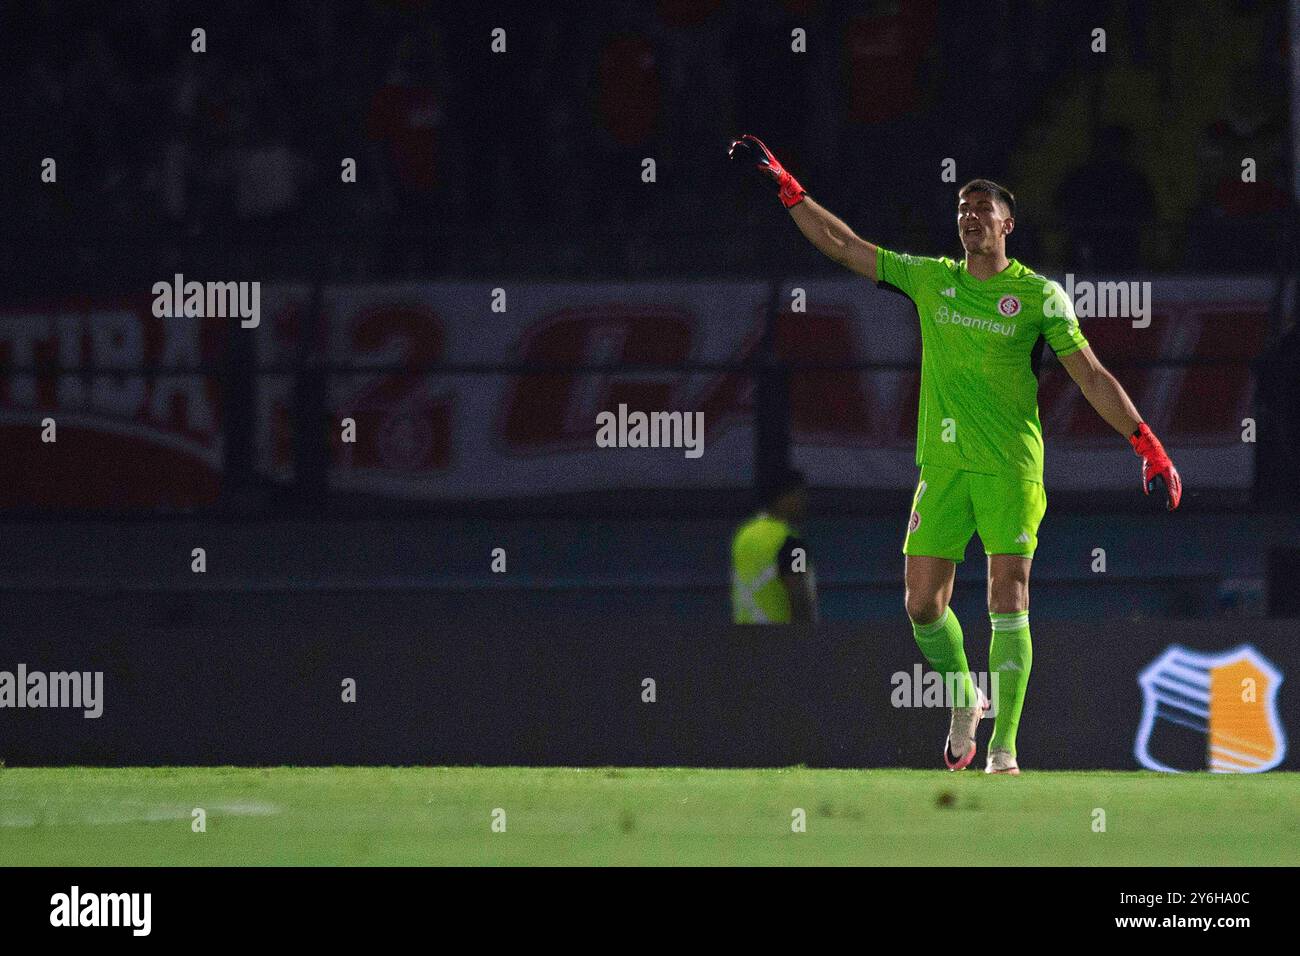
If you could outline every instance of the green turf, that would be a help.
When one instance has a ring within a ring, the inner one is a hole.
[[[0,769],[0,865],[485,864],[697,864],[1079,865],[1294,864],[1300,861],[1300,774],[1026,773],[1018,779],[938,771],[441,768],[323,768],[10,769]],[[207,832],[192,833],[192,809],[207,810]],[[792,833],[793,809],[806,811],[806,833]],[[506,831],[491,832],[493,809],[506,811]],[[1105,832],[1093,832],[1095,809],[1105,812]]]

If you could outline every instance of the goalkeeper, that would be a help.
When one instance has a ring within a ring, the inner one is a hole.
[[[1171,460],[1120,384],[1100,363],[1081,332],[1070,301],[1060,286],[1006,256],[1006,242],[1015,225],[1015,197],[991,180],[975,179],[958,190],[956,222],[964,260],[905,255],[868,243],[811,198],[758,138],[746,134],[731,144],[729,157],[768,180],[804,236],[825,255],[883,287],[905,294],[915,303],[921,327],[922,359],[916,458],[920,471],[904,542],[906,606],[916,642],[924,658],[951,683],[954,704],[943,759],[950,770],[964,770],[975,758],[977,729],[990,704],[974,684],[965,654],[962,628],[949,605],[956,569],[974,532],[979,534],[988,559],[988,610],[992,629],[988,672],[997,675],[997,708],[985,772],[1018,775],[1016,736],[1032,662],[1028,609],[1030,568],[1047,499],[1043,487],[1043,443],[1037,405],[1037,366],[1045,339],[1098,414],[1130,442],[1140,460],[1143,493],[1162,495],[1170,512],[1179,506],[1182,482]]]

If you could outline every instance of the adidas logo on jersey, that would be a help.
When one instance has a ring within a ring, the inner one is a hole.
[[[1016,539],[1017,543],[1028,544],[1029,542],[1029,537],[1026,532],[1022,532]]]
[[[941,290],[941,295],[952,298],[956,298],[956,291],[955,287],[949,287],[949,288]]]

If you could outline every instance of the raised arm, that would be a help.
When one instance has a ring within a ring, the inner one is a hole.
[[[849,269],[874,281],[877,279],[877,246],[861,238],[844,222],[806,195],[803,201],[788,210],[803,235],[822,253]]]
[[[747,134],[731,143],[729,155],[733,160],[754,168],[768,181],[776,186],[779,199],[789,212],[803,235],[822,253],[849,269],[874,281],[877,277],[877,247],[856,235],[843,221],[808,197],[801,186],[759,139]]]

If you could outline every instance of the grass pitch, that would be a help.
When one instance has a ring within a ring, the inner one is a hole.
[[[1300,773],[1233,775],[1031,771],[1018,778],[912,770],[753,770],[504,768],[228,768],[74,769],[0,769],[0,865],[660,865],[969,865],[973,851],[984,865],[1295,865],[1300,859]],[[206,832],[193,832],[193,809],[206,810]],[[505,811],[505,832],[493,832],[493,812]],[[797,807],[805,812],[806,832],[793,832]]]

